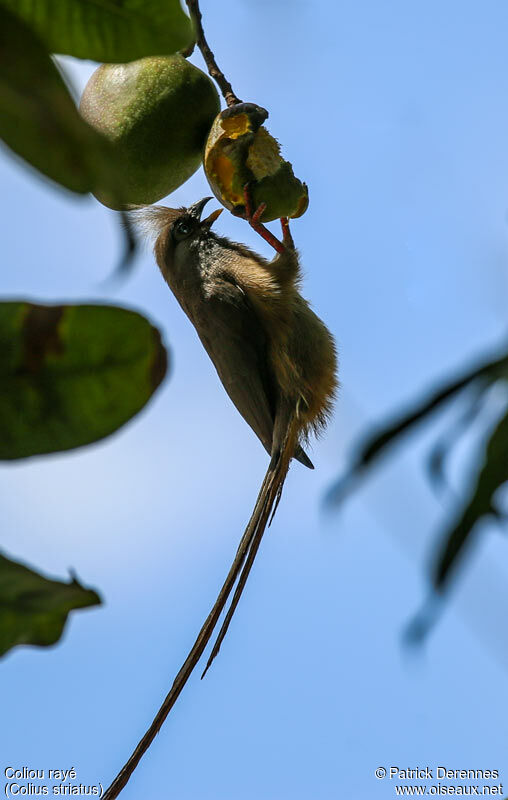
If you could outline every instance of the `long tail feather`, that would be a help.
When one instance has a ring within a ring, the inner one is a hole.
[[[238,583],[229,608],[206,666],[203,676],[218,653],[244,588],[270,516],[276,510],[293,453],[296,434],[290,425],[280,453],[270,464],[264,479],[252,514],[241,540],[231,567],[214,605],[203,625],[194,644],[176,677],[170,690],[148,730],[138,744],[129,759],[120,771],[103,796],[103,800],[114,800],[124,788],[139,762],[152,743],[201,657],[210,639],[238,579]]]
[[[296,429],[290,424],[287,431],[282,448],[276,458],[272,459],[259,494],[257,503],[246,532],[252,530],[247,552],[240,576],[230,605],[201,677],[205,676],[214,659],[218,654],[243,591],[267,525],[271,524],[281,498],[284,483],[295,449]]]
[[[281,496],[282,488],[287,472],[287,468],[282,472],[279,464],[272,473],[268,472],[269,479],[265,488],[261,490],[260,497],[261,501],[258,514],[254,520],[253,530],[245,560],[242,569],[231,603],[224,620],[201,677],[203,678],[214,660],[218,654],[241,596],[254,561],[267,525],[272,520]]]

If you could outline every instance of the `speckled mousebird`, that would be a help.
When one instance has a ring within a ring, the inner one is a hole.
[[[217,654],[243,590],[266,526],[276,510],[290,462],[293,457],[307,466],[313,467],[302,447],[311,433],[318,433],[324,426],[331,409],[337,385],[335,348],[332,336],[299,293],[300,273],[299,262],[286,219],[282,219],[282,242],[275,238],[259,221],[265,208],[262,204],[252,215],[248,186],[244,188],[245,207],[242,216],[273,246],[277,254],[270,262],[248,248],[215,234],[210,228],[222,210],[200,220],[208,197],[188,208],[175,209],[156,207],[141,209],[141,220],[156,232],[155,255],[162,274],[195,328],[230,398],[261,441],[271,457],[255,506],[224,584],[190,651],[152,723],[104,795],[104,800],[115,800],[157,734],[206,648],[229,598],[234,590],[231,602],[205,668],[204,675]]]

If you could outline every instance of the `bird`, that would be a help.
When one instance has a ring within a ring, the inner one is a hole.
[[[255,433],[270,456],[270,461],[251,517],[218,601],[220,607],[215,625],[236,583],[235,592],[205,669],[205,674],[219,650],[241,595],[265,529],[276,510],[290,463],[293,458],[309,468],[314,467],[304,449],[311,435],[320,435],[329,419],[338,387],[336,346],[332,334],[300,294],[302,276],[299,257],[286,218],[281,219],[282,241],[276,238],[260,221],[265,205],[252,212],[249,191],[245,188],[245,216],[250,224],[277,252],[272,260],[267,260],[248,247],[215,233],[211,228],[223,209],[218,209],[202,220],[203,209],[211,198],[206,197],[187,208],[150,207],[144,210],[144,218],[156,231],[154,252],[161,274],[194,327],[227,393],[239,412]]]
[[[187,208],[174,209],[158,206],[130,208],[130,215],[140,229],[156,231],[155,256],[162,275],[193,325],[230,398],[270,455],[270,461],[252,513],[227,576],[214,604],[152,723],[104,795],[109,800],[117,797],[157,734],[203,654],[231,597],[229,606],[201,677],[205,675],[217,655],[241,596],[264,533],[277,508],[291,460],[296,459],[309,468],[313,466],[304,449],[310,436],[323,430],[331,413],[338,386],[336,346],[331,334],[300,293],[301,274],[299,258],[286,218],[281,219],[282,241],[276,238],[260,221],[265,209],[263,202],[253,213],[249,185],[244,186],[244,207],[238,212],[277,252],[272,260],[265,259],[249,248],[213,232],[210,228],[223,210],[218,209],[202,220],[203,208],[211,198],[205,198]]]

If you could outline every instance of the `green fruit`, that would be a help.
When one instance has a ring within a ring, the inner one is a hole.
[[[85,88],[80,105],[81,114],[90,124],[112,141],[126,184],[125,201],[132,204],[152,204],[173,191],[187,180],[200,166],[203,148],[210,128],[220,107],[218,94],[210,78],[180,55],[148,57],[127,64],[104,64],[94,72]],[[119,208],[106,197],[97,195],[100,201],[113,208]]]
[[[306,184],[295,177],[291,164],[281,157],[279,144],[262,124],[268,115],[265,109],[250,103],[239,103],[217,114],[205,146],[204,166],[208,181],[217,199],[235,215],[246,216],[244,188],[247,184],[254,212],[263,202],[266,206],[260,220],[265,222],[282,217],[300,217],[308,207],[308,192]]]

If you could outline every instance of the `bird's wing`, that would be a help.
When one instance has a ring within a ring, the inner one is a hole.
[[[266,333],[245,292],[231,279],[214,277],[213,282],[206,287],[205,295],[198,306],[194,306],[190,314],[199,336],[229,396],[240,413],[256,434],[268,452],[271,453],[276,401],[275,383],[269,367]]]

